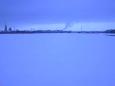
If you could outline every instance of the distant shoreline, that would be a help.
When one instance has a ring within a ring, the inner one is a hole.
[[[77,31],[65,30],[65,28],[66,30],[68,25],[66,26],[65,27],[63,30],[13,30],[10,26],[9,28],[6,24],[3,31],[0,31],[0,34],[33,34],[46,33],[93,33],[91,34],[98,33],[114,33],[115,35],[115,29],[110,29],[103,31],[83,31],[81,28],[81,31]]]
[[[96,33],[94,34],[99,33],[110,33],[115,34],[115,31],[111,30],[101,31],[71,31],[57,30],[34,30],[36,31],[23,30],[24,31],[18,30],[20,31],[0,31],[0,34],[33,34],[46,33],[90,33],[88,34],[92,33],[92,34]]]
[[[6,32],[2,31],[4,32],[0,32],[0,34],[34,34],[47,33],[106,33],[103,31],[97,31],[99,32],[95,31],[16,31]]]

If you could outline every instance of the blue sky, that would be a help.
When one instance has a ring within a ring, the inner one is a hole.
[[[68,22],[73,23],[73,22],[77,24],[80,23],[84,25],[84,28],[88,29],[89,28],[88,26],[92,27],[91,30],[94,30],[94,28],[100,28],[100,30],[104,30],[102,28],[115,28],[114,24],[115,18],[115,7],[114,5],[115,1],[113,0],[0,0],[0,22],[1,26],[6,23],[6,24],[11,25],[16,27],[18,28],[22,28],[21,27],[17,27],[18,26],[28,27],[28,25],[30,29],[31,27],[36,28],[34,27],[36,24],[36,27],[41,24],[59,24],[59,25],[64,23],[64,24]],[[106,26],[104,25],[105,23],[106,25]],[[75,27],[74,30],[76,30]],[[79,28],[78,26],[77,28]],[[86,25],[87,24],[89,25]],[[101,24],[101,27],[100,26]],[[103,25],[105,26],[102,26]],[[112,27],[109,27],[110,26]]]

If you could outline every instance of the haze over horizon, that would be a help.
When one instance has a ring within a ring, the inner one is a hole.
[[[74,23],[70,30],[78,30],[80,27],[81,24],[85,30],[103,30],[108,29],[115,28],[115,4],[114,6],[115,1],[113,0],[16,0],[18,1],[12,0],[0,0],[0,22],[1,28],[6,24],[12,27],[21,28],[29,28],[27,29],[34,28],[39,28],[37,27],[49,29],[49,27],[53,27],[50,29],[57,29],[57,27],[63,28],[65,26],[62,24],[65,24],[69,22],[72,23]],[[50,26],[53,24],[55,26]],[[56,27],[55,25],[56,23]]]

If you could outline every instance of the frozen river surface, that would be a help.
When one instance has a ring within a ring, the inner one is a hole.
[[[107,36],[104,34],[30,34],[26,35],[22,34],[24,35],[0,35],[0,86],[115,86],[115,37],[113,36]]]

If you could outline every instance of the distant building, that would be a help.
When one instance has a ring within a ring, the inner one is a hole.
[[[4,30],[6,33],[8,30],[8,28],[6,24]]]

